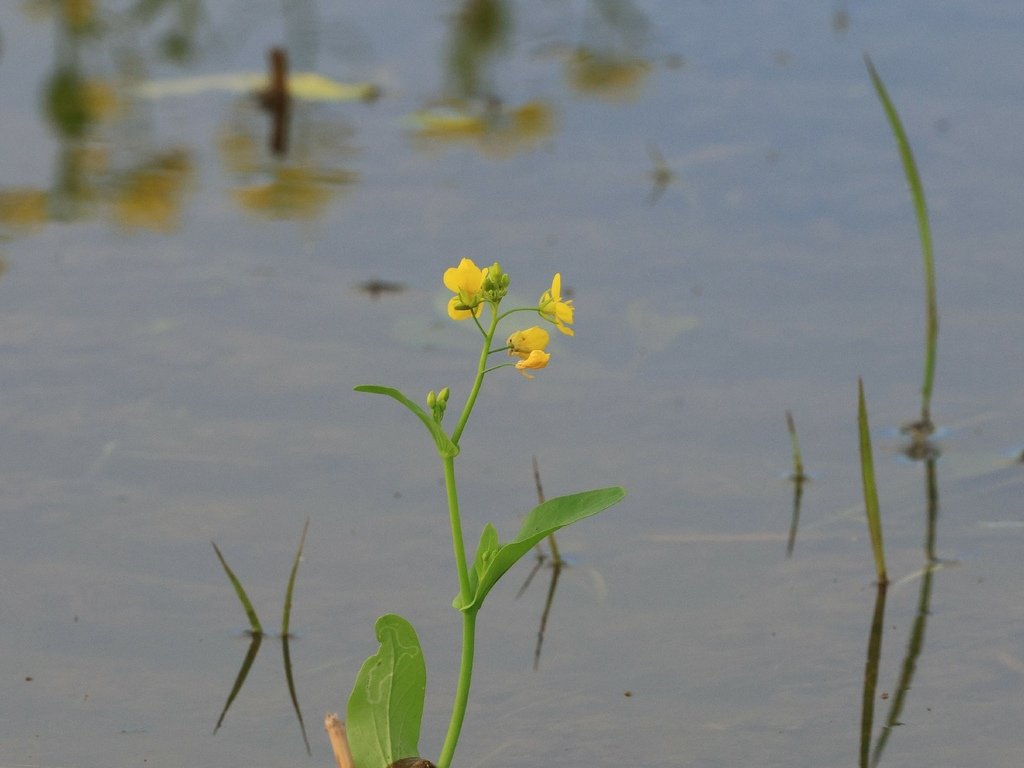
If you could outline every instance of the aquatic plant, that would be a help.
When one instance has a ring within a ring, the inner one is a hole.
[[[931,400],[935,368],[938,330],[938,317],[934,263],[930,225],[924,191],[910,145],[897,111],[889,96],[884,84],[869,57],[865,55],[865,63],[877,95],[883,107],[898,148],[908,186],[912,197],[918,229],[923,265],[926,305],[926,322],[924,368],[921,392],[922,396],[921,415],[918,421],[905,425],[904,431],[911,435],[915,443],[924,442],[934,430],[931,414]]]
[[[242,688],[260,647],[265,634],[254,607],[241,582],[229,566],[221,551],[215,542],[211,542],[218,558],[249,620],[251,641],[247,652],[214,729],[215,735],[220,728],[232,703]],[[287,584],[283,608],[280,638],[282,645],[283,661],[289,695],[300,727],[307,754],[311,754],[311,751],[295,686],[290,653],[290,619],[295,581],[300,563],[309,526],[308,517],[303,527],[298,547]]]
[[[793,505],[790,528],[787,543],[786,557],[791,557],[795,546],[796,536],[799,523],[800,511],[804,485],[811,477],[805,473],[800,446],[794,419],[791,412],[787,410],[786,415],[787,427],[790,437],[793,467],[793,471],[789,477],[794,486]]]
[[[862,480],[864,501],[878,584],[884,586],[888,581],[884,552],[883,539],[879,505],[875,479],[867,409],[862,379],[858,379],[858,422]]]
[[[511,366],[528,378],[548,366],[552,356],[547,350],[550,338],[546,329],[535,326],[513,332],[504,343],[496,340],[499,323],[516,313],[534,314],[567,336],[573,336],[575,306],[561,294],[561,274],[556,274],[536,305],[498,310],[509,289],[510,279],[497,262],[482,269],[469,259],[462,259],[458,266],[445,270],[443,283],[453,294],[448,303],[448,314],[453,321],[473,321],[482,342],[473,380],[460,414],[450,433],[442,426],[451,395],[449,387],[426,394],[426,410],[398,390],[378,385],[356,386],[357,391],[385,395],[407,407],[426,427],[442,464],[458,589],[452,604],[462,619],[462,643],[460,667],[448,729],[436,767],[450,767],[465,716],[473,670],[477,615],[489,591],[516,562],[558,529],[608,508],[624,498],[623,488],[611,487],[549,499],[528,513],[516,537],[504,543],[490,522],[483,529],[475,556],[469,561],[466,555],[455,473],[455,460],[460,451],[460,442],[487,375]],[[426,684],[426,668],[416,631],[406,619],[389,613],[376,620],[376,634],[380,647],[359,670],[347,707],[347,740],[350,751],[336,749],[339,763],[349,758],[356,768],[386,768],[397,765],[430,765],[420,757],[418,745]],[[514,360],[491,365],[493,355],[504,353]]]

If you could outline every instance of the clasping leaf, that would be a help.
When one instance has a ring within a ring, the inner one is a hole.
[[[418,756],[418,742],[424,702],[426,679],[425,663],[416,633],[410,623],[399,615],[389,614],[378,618],[374,629],[381,646],[377,653],[366,660],[357,676],[347,707],[347,732],[354,765],[360,768],[386,768],[399,759]]]
[[[463,611],[478,610],[485,596],[502,576],[540,541],[552,533],[570,524],[595,514],[621,501],[626,492],[621,487],[610,487],[554,498],[536,507],[526,518],[516,538],[512,541],[503,545],[499,543],[496,530],[489,523],[485,526],[470,575],[470,585],[473,596],[469,604],[462,604],[461,596],[457,596],[453,602],[454,607]]]

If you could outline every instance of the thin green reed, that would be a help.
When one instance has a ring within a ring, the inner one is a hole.
[[[808,479],[804,471],[804,467],[794,419],[791,412],[787,410],[786,415],[787,426],[790,438],[791,444],[793,467],[793,472],[790,479],[796,482],[802,482]]]
[[[935,276],[931,233],[924,191],[908,139],[896,109],[892,102],[882,81],[869,57],[865,55],[864,59],[876,92],[885,112],[899,151],[907,182],[911,192],[917,222],[923,262],[926,297],[926,325],[924,370],[922,388],[922,409],[920,427],[925,434],[931,433],[933,427],[930,415],[930,407],[935,367],[938,330],[938,318]]]
[[[874,471],[867,410],[862,379],[858,378],[858,422],[863,491],[867,520],[878,581],[879,585],[886,585],[888,581],[885,561],[881,519]]]
[[[224,570],[235,590],[250,623],[250,629],[252,634],[258,636],[264,634],[256,612],[241,583],[227,563],[222,553],[215,543],[211,542],[218,558]]]

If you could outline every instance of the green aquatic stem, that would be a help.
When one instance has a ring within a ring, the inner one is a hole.
[[[921,391],[922,395],[921,425],[927,432],[931,431],[930,405],[935,371],[938,324],[937,297],[931,232],[924,190],[908,139],[897,111],[888,94],[884,84],[869,57],[865,54],[864,59],[877,95],[885,112],[899,151],[905,175],[913,201],[922,255],[926,298],[926,323],[924,371]]]
[[[879,504],[875,479],[867,410],[862,379],[858,379],[858,427],[864,501],[877,577],[880,586],[888,583],[887,571],[885,562],[883,538]]]

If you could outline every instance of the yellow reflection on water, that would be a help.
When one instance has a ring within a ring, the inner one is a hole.
[[[233,197],[248,212],[272,219],[314,219],[321,215],[328,203],[345,187],[358,181],[358,175],[354,172],[341,169],[333,171],[320,171],[305,165],[286,166],[280,165],[274,169],[271,179],[267,183],[238,187],[232,190]]]
[[[616,101],[634,99],[639,95],[651,69],[650,63],[645,59],[633,56],[592,50],[581,46],[572,51],[566,59],[565,77],[570,87],[576,92],[582,95]]]
[[[186,190],[194,174],[194,170],[190,154],[182,148],[174,148],[152,155],[146,162],[125,172],[111,187],[111,203],[115,219],[123,229],[148,229],[155,232],[168,233],[177,229]]]
[[[481,108],[474,108],[468,105],[458,105],[420,110],[410,116],[409,121],[418,145],[423,148],[431,148],[448,144],[458,144],[471,146],[488,155],[505,156],[531,151],[554,134],[556,122],[553,108],[545,101],[533,100],[516,107],[503,107],[491,104]]]
[[[47,204],[47,193],[42,190],[27,188],[14,188],[0,191],[0,226],[17,231],[31,231],[39,229],[44,225],[48,217]]]

